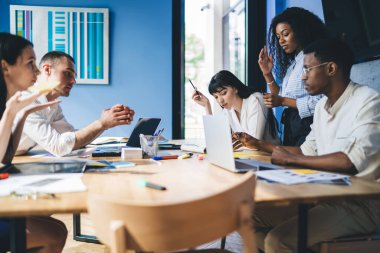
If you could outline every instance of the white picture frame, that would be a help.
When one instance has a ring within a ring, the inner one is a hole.
[[[38,62],[45,53],[55,50],[65,52],[71,55],[75,61],[77,76],[76,80],[78,84],[109,84],[109,10],[106,8],[83,8],[61,7],[10,5],[10,29],[11,33],[19,35],[29,40],[34,44],[34,48]]]

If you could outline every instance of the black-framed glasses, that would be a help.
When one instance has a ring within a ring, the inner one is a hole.
[[[323,66],[329,63],[330,62],[325,62],[323,63],[322,63],[318,65],[312,66],[307,68],[303,67],[302,70],[303,70],[303,74],[305,74],[305,75],[309,73],[312,69],[322,66]]]

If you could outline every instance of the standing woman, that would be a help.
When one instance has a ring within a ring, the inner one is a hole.
[[[292,7],[273,18],[269,29],[268,38],[269,55],[266,46],[260,51],[258,63],[271,92],[263,96],[265,105],[271,108],[282,106],[286,107],[283,113],[281,121],[284,125],[284,136],[283,145],[290,146],[300,146],[304,141],[310,130],[310,126],[313,120],[314,109],[321,96],[310,96],[305,89],[302,79],[303,71],[303,49],[310,43],[319,39],[328,37],[328,33],[324,24],[316,15],[309,11],[298,7]],[[272,72],[274,73],[278,80],[282,81],[281,87],[278,85]]]
[[[254,93],[233,74],[226,70],[222,70],[212,77],[208,88],[209,92],[215,99],[219,105],[220,110],[228,119],[233,132],[244,132],[260,140],[265,140],[275,144],[279,144],[279,140],[277,132],[277,125],[272,110],[267,108],[264,104],[262,94],[260,93]],[[207,114],[212,114],[210,100],[199,91],[195,91],[192,97],[195,102],[204,107],[205,107]]]
[[[33,85],[37,78],[39,71],[35,63],[35,55],[32,43],[21,37],[7,33],[0,33],[0,133],[0,161],[7,163],[11,162],[18,145],[25,119],[31,113],[57,103],[53,102],[42,104],[27,106],[40,94],[35,94],[27,98],[20,98],[20,91],[24,90]],[[62,251],[67,237],[67,230],[65,226],[62,222],[50,217],[31,217],[26,220],[27,232],[27,249],[35,248],[33,252],[44,253],[58,253]],[[0,219],[0,252],[9,250],[9,221],[6,219]],[[14,126],[14,130],[12,131],[12,125],[17,112],[21,118]]]

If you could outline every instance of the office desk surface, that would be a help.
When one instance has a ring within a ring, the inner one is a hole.
[[[154,204],[167,204],[179,201],[187,201],[208,196],[227,188],[237,180],[240,176],[210,164],[206,160],[200,161],[193,157],[185,160],[166,160],[157,162],[149,160],[136,160],[137,166],[106,173],[87,173],[83,175],[83,181],[88,188],[88,192],[57,194],[55,199],[24,200],[7,197],[0,198],[0,217],[14,217],[34,215],[46,215],[54,213],[78,213],[87,211],[86,202],[88,193],[106,194],[111,197],[120,198],[141,203]],[[255,201],[257,205],[286,205],[304,203],[315,203],[332,200],[354,198],[375,198],[380,196],[380,184],[362,179],[353,177],[351,186],[343,186],[319,184],[309,184],[291,185],[269,184],[259,180],[256,189]],[[168,187],[166,191],[155,190],[141,186],[142,179]],[[28,157],[16,157],[14,163],[29,161]],[[255,158],[266,161],[270,158],[266,156],[258,156]],[[114,160],[118,158],[109,158]]]

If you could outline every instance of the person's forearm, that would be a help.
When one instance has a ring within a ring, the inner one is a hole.
[[[296,99],[288,98],[286,97],[284,97],[283,96],[281,105],[284,106],[285,106],[297,109],[297,106]]]
[[[292,165],[308,167],[314,169],[325,171],[339,172],[344,173],[353,174],[357,173],[356,169],[350,160],[347,155],[341,152],[340,152],[319,156],[312,156],[296,155],[288,159],[287,165]]]
[[[97,120],[92,123],[84,128],[81,129],[75,132],[75,137],[76,139],[75,144],[73,150],[75,150],[84,147],[96,138],[106,130],[99,120]]]
[[[15,116],[16,115],[11,114],[8,110],[4,110],[3,116],[0,122],[0,161],[3,161],[5,155],[9,144],[11,133],[12,135],[12,126]]]
[[[28,115],[24,114],[20,119],[20,120],[17,124],[12,134],[13,138],[12,137],[13,142],[13,146],[15,149],[14,151],[16,152],[22,135],[24,126],[25,124],[26,119]]]
[[[272,143],[260,140],[258,140],[257,147],[259,150],[264,151],[270,153],[272,153],[274,148],[277,146],[273,144]]]
[[[205,105],[206,112],[208,115],[212,115],[212,113],[211,104],[209,103],[207,103],[206,107]]]
[[[272,74],[273,73],[269,73],[269,74],[264,75],[264,78],[269,87],[269,88],[271,92],[272,93],[279,94],[279,90],[280,90],[279,86],[277,85],[275,80]]]

